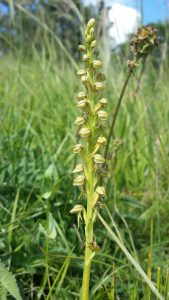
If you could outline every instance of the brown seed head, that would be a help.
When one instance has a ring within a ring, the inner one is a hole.
[[[139,58],[148,54],[152,51],[155,45],[157,44],[158,34],[157,30],[151,26],[144,26],[140,28],[138,28],[137,32],[131,42],[130,45],[131,52],[133,53],[135,57]]]

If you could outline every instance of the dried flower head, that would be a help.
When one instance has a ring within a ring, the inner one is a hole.
[[[158,33],[156,29],[149,25],[150,26],[144,26],[140,28],[138,28],[137,32],[132,40],[130,44],[130,47],[132,52],[136,58],[139,58],[148,54],[152,51],[154,47],[157,43],[158,35]]]

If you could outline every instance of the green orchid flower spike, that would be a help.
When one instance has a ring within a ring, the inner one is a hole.
[[[77,214],[79,224],[79,214],[82,216],[85,223],[85,252],[83,278],[81,294],[81,300],[88,300],[91,263],[93,258],[100,248],[97,244],[93,231],[94,224],[97,218],[98,211],[103,205],[102,200],[105,196],[105,188],[99,184],[101,177],[104,173],[102,170],[106,163],[102,153],[107,141],[104,135],[104,130],[108,118],[108,114],[105,110],[107,103],[107,99],[103,98],[102,94],[105,88],[104,82],[106,78],[104,74],[99,71],[102,67],[102,62],[95,57],[95,50],[97,43],[95,39],[95,34],[94,30],[95,20],[92,18],[88,23],[85,32],[85,45],[79,45],[79,49],[84,53],[82,59],[84,63],[84,68],[78,71],[77,74],[81,79],[84,88],[77,96],[77,106],[80,111],[80,115],[76,118],[75,122],[81,142],[74,146],[74,152],[78,157],[78,162],[73,171],[74,176],[73,184],[80,187],[86,199],[86,207],[84,207],[80,204],[77,205],[69,212]]]

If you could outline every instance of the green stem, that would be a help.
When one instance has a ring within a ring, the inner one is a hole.
[[[90,249],[90,245],[93,241],[93,211],[94,189],[94,181],[95,177],[94,170],[94,164],[93,160],[92,155],[94,149],[95,139],[95,126],[94,103],[94,95],[93,91],[90,91],[89,96],[90,109],[89,124],[88,123],[91,133],[91,135],[88,142],[87,143],[88,145],[87,149],[88,149],[86,165],[87,182],[86,185],[87,206],[87,210],[85,224],[85,249],[84,264],[83,273],[82,288],[81,299],[84,300],[88,300],[89,298],[89,293],[90,273],[91,267],[92,255],[94,252]],[[93,79],[94,76],[92,67],[89,66],[88,73],[90,80],[90,81],[93,85]],[[92,54],[92,50],[91,52],[89,48],[88,52],[92,61],[93,59]]]
[[[122,101],[124,94],[130,78],[133,70],[131,68],[128,73],[125,81],[122,88],[118,101],[115,111],[114,115],[110,129],[108,136],[108,139],[107,144],[105,150],[104,157],[107,158],[108,151],[110,143],[110,142],[113,132],[115,124],[119,111]]]
[[[87,213],[86,217],[85,236],[85,249],[84,266],[83,275],[82,288],[82,292],[81,299],[84,300],[88,300],[89,289],[90,275],[91,264],[92,256],[92,251],[89,247],[93,240],[93,205],[94,185],[94,177],[93,170],[94,168],[92,160],[90,156],[87,163],[88,176],[87,193]]]

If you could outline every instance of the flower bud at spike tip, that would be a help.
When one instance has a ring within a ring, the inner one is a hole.
[[[98,91],[103,91],[105,88],[104,84],[101,82],[96,82],[95,85],[95,89]]]
[[[85,119],[82,117],[77,117],[74,123],[76,126],[83,125],[85,123]]]
[[[90,129],[86,127],[82,128],[81,128],[79,132],[79,134],[81,137],[86,138],[90,136]]]
[[[84,184],[85,176],[81,175],[78,176],[74,179],[73,184],[75,186],[82,186]]]
[[[82,151],[83,145],[81,144],[76,144],[73,149],[73,151],[76,155],[76,153],[80,153]]]
[[[78,213],[82,212],[84,208],[82,205],[78,204],[74,206],[73,209],[70,210],[70,212],[71,214]]]
[[[84,165],[83,164],[80,164],[76,165],[76,166],[72,172],[73,173],[78,173],[83,171],[84,169]]]
[[[95,19],[93,18],[89,20],[87,24],[87,28],[89,29],[95,25]]]
[[[102,67],[102,62],[99,60],[94,60],[93,62],[93,66],[96,70],[97,69]]]
[[[94,162],[97,164],[103,164],[105,162],[105,158],[101,155],[99,154],[95,154],[94,157]]]
[[[96,189],[96,191],[99,195],[104,196],[105,196],[105,188],[102,186],[98,186]]]

